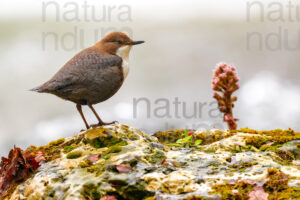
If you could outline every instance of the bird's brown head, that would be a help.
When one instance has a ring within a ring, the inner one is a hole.
[[[130,39],[127,35],[121,32],[112,32],[105,36],[101,41],[96,44],[96,47],[100,48],[103,51],[110,54],[122,56],[121,57],[128,55],[133,44],[134,45],[144,43],[144,41],[134,41]]]

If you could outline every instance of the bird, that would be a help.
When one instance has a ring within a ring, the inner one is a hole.
[[[144,41],[133,41],[127,34],[120,32],[111,32],[105,36],[98,42],[92,46],[82,50],[73,57],[49,80],[43,84],[29,90],[41,93],[47,93],[55,95],[65,100],[75,103],[78,111],[87,129],[91,128],[90,127],[82,111],[82,106],[86,105],[92,110],[98,121],[97,127],[116,123],[116,121],[110,122],[103,122],[92,105],[94,105],[107,100],[115,94],[121,87],[129,72],[129,54],[132,46],[144,43]]]

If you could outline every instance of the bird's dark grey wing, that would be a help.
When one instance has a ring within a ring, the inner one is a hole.
[[[92,81],[93,81],[93,76],[97,74],[105,73],[110,67],[121,67],[122,63],[122,59],[118,56],[114,55],[104,55],[100,52],[93,49],[86,49],[76,55],[61,68],[51,79],[40,87],[44,91],[42,92],[56,93],[60,91],[68,90],[81,85],[85,85]]]

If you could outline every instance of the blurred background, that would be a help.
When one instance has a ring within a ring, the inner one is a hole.
[[[151,134],[157,131],[178,128],[211,129],[228,127],[222,121],[222,115],[218,112],[216,103],[212,97],[211,83],[212,71],[218,62],[226,62],[236,66],[240,79],[240,89],[235,93],[238,97],[234,110],[234,116],[239,118],[238,126],[259,129],[291,128],[300,131],[300,68],[299,64],[300,40],[300,1],[241,1],[231,0],[223,1],[213,0],[207,1],[183,0],[147,1],[134,0],[110,1],[94,0],[81,1],[69,0],[12,0],[0,2],[0,153],[3,157],[15,145],[25,148],[30,145],[43,145],[54,139],[73,135],[85,127],[73,103],[62,100],[53,95],[30,92],[28,90],[45,82],[77,52],[92,45],[110,31],[123,31],[136,40],[146,40],[145,44],[133,48],[130,57],[130,73],[120,91],[106,102],[96,105],[96,109],[104,121],[116,120],[139,128]],[[84,111],[89,123],[96,123],[96,119],[85,106]]]

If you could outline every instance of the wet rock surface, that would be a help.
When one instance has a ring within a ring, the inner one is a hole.
[[[60,139],[41,147],[30,147],[44,152],[47,161],[38,168],[34,174],[25,181],[18,184],[12,192],[3,198],[8,200],[25,199],[37,200],[44,199],[64,199],[68,200],[85,199],[93,200],[106,199],[139,199],[156,200],[169,199],[249,199],[258,194],[265,199],[300,199],[300,165],[299,158],[300,134],[291,130],[277,130],[266,132],[260,132],[248,129],[242,129],[238,131],[226,131],[214,130],[205,132],[189,130],[188,137],[183,129],[156,133],[156,137],[148,135],[135,128],[120,124],[93,128],[69,138]],[[172,145],[178,140],[192,136],[189,144],[181,146]],[[202,141],[196,144],[197,139]]]

